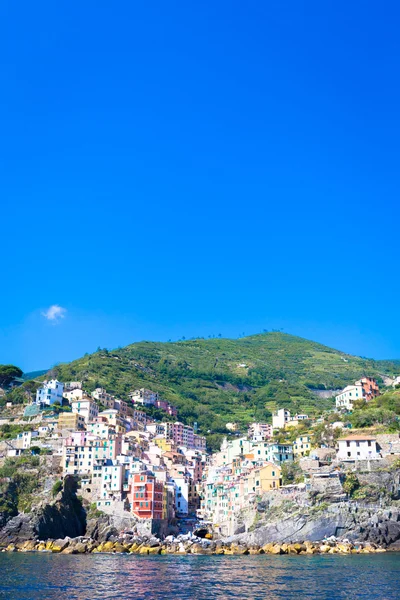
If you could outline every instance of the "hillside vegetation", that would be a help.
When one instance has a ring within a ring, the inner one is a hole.
[[[199,339],[167,343],[141,342],[111,351],[101,349],[69,364],[60,364],[51,373],[62,381],[82,380],[86,389],[90,391],[99,386],[105,387],[109,392],[126,399],[131,390],[142,387],[150,388],[178,407],[180,419],[189,424],[197,422],[202,432],[224,432],[226,422],[231,421],[244,425],[253,420],[270,420],[271,412],[278,406],[284,406],[295,411],[307,411],[311,415],[333,406],[333,399],[319,397],[314,390],[332,390],[340,388],[366,374],[379,378],[383,375],[394,375],[400,372],[399,361],[377,361],[348,355],[311,341],[279,332],[271,332],[238,339]]]

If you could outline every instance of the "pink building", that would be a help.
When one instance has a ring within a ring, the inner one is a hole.
[[[163,400],[156,400],[155,405],[158,408],[164,411],[168,414],[175,417],[177,416],[177,411],[176,407],[173,406],[167,402]]]
[[[188,448],[192,448],[200,450],[205,450],[206,446],[206,442],[205,438],[194,433],[194,431],[192,427],[184,425],[183,423],[179,422],[172,423],[164,422],[165,438],[179,446],[183,446]]]

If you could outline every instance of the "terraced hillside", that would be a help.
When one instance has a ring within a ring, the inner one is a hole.
[[[99,349],[96,353],[85,356],[69,364],[62,364],[56,367],[53,374],[63,381],[74,380],[83,380],[86,389],[91,390],[98,386],[104,386],[110,392],[125,398],[132,389],[147,387],[159,392],[178,407],[180,419],[191,424],[197,421],[202,432],[223,432],[227,421],[235,421],[244,425],[254,419],[260,420],[269,419],[274,408],[279,405],[313,414],[333,405],[332,398],[320,398],[314,390],[332,390],[340,388],[365,374],[378,377],[400,373],[400,363],[396,361],[378,361],[352,356],[311,341],[279,332],[271,332],[238,339],[198,339],[167,343],[141,342],[111,351]]]

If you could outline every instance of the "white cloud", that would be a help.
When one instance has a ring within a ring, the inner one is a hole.
[[[65,317],[67,310],[59,305],[55,304],[56,305],[51,305],[47,310],[41,313],[43,317],[44,317],[48,320],[54,322],[58,322]]]

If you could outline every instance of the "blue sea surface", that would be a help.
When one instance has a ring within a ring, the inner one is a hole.
[[[0,558],[0,600],[59,600],[148,599],[179,599],[183,600],[238,599],[271,600],[283,598],[332,599],[340,598],[359,599],[400,599],[400,553],[342,556],[338,555],[282,556],[145,556],[101,554],[93,555],[67,555],[27,553],[1,553]]]

